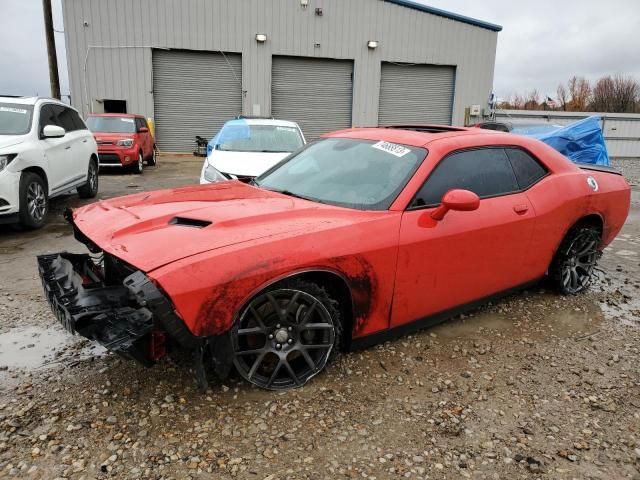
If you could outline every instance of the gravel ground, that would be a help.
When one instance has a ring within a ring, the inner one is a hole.
[[[0,264],[4,274],[0,281],[0,477],[35,478],[254,479],[265,480],[358,478],[589,479],[640,479],[640,228],[640,191],[634,189],[632,213],[622,235],[606,251],[601,261],[603,271],[589,293],[565,298],[537,287],[420,333],[359,352],[342,355],[328,369],[303,388],[282,393],[261,391],[232,376],[223,383],[214,380],[208,393],[198,393],[186,363],[169,359],[149,370],[126,362],[60,330],[42,299],[33,262],[34,255],[50,250],[79,248],[56,219],[39,234],[0,230]],[[103,196],[111,196],[133,190],[196,181],[200,161],[166,159],[142,177],[115,175],[101,176]],[[79,201],[71,197],[57,202],[54,212]]]
[[[636,158],[634,159],[612,159],[611,161],[612,165],[621,171],[629,183],[636,186],[640,185],[640,158]]]

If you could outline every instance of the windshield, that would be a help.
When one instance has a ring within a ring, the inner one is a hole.
[[[0,135],[24,135],[30,131],[33,111],[33,106],[21,104],[0,103]]]
[[[136,133],[134,118],[107,116],[88,116],[86,123],[89,130],[93,132],[114,133]]]
[[[296,127],[269,125],[238,125],[234,124],[224,126],[218,135],[216,149],[223,151],[228,151],[286,153],[294,152],[303,146],[303,141],[298,129]]]
[[[328,138],[312,143],[300,152],[274,167],[256,179],[255,184],[263,188],[309,199],[314,201],[364,210],[384,210],[388,208],[406,184],[426,156],[427,151],[421,148],[395,144],[387,142],[336,138]]]

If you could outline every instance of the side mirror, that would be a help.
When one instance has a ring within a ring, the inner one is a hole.
[[[438,221],[443,219],[445,215],[449,210],[460,211],[472,211],[478,209],[480,200],[477,194],[468,190],[458,189],[452,189],[444,194],[441,201],[441,205],[432,212],[431,218]]]
[[[59,126],[53,125],[45,125],[42,133],[44,138],[60,138],[64,137],[66,133],[65,129]]]
[[[138,133],[145,133],[149,132],[149,129],[146,127],[142,127],[138,129]]]

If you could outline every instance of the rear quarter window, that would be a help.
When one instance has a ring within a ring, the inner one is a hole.
[[[543,166],[534,158],[524,150],[516,148],[507,148],[505,151],[511,163],[517,179],[520,189],[526,189],[536,183],[548,173],[547,169]]]

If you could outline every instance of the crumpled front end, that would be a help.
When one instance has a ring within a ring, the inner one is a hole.
[[[59,321],[68,331],[98,342],[109,350],[125,358],[136,360],[147,367],[166,355],[168,340],[188,349],[197,349],[203,340],[192,335],[175,312],[172,304],[146,275],[107,253],[102,253],[95,256],[86,254],[57,253],[38,256],[38,266],[45,293],[52,310]]]

